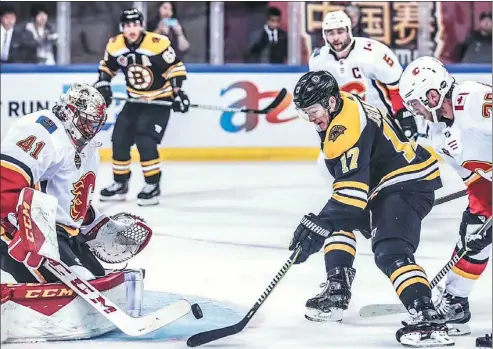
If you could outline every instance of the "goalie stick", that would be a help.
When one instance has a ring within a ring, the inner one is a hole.
[[[402,313],[406,313],[407,309],[401,304],[374,304],[370,305],[364,306],[360,309],[360,317],[374,317],[395,314]],[[465,249],[460,249],[449,261],[437,274],[430,283],[430,287],[433,289],[447,274],[459,261],[459,260],[463,258],[466,253]],[[484,234],[491,226],[491,216],[475,234]]]
[[[187,345],[190,347],[195,347],[229,336],[239,333],[243,330],[254,315],[273,291],[276,286],[288,271],[296,260],[301,251],[301,247],[299,244],[298,246],[285,263],[257,301],[242,320],[233,325],[213,330],[202,332],[191,336],[187,341]]]
[[[218,106],[198,104],[190,104],[190,108],[194,108],[212,110],[220,111],[224,112],[241,113],[267,114],[276,108],[283,100],[287,94],[287,90],[283,88],[271,103],[266,107],[262,109],[240,108],[233,108]],[[131,103],[150,104],[171,107],[173,103],[172,101],[152,100],[139,99],[119,97],[113,97],[114,101],[115,100],[123,101]]]

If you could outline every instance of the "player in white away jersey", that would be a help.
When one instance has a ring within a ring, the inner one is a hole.
[[[120,271],[107,275],[99,260],[111,263],[124,261],[141,251],[152,235],[151,229],[138,218],[125,214],[109,217],[99,212],[91,206],[91,196],[94,190],[99,166],[98,144],[92,139],[102,128],[106,121],[106,105],[103,97],[93,86],[76,83],[63,95],[52,110],[43,110],[24,116],[13,124],[1,145],[1,162],[0,183],[1,199],[0,208],[1,228],[0,257],[1,284],[2,341],[45,340],[80,338],[100,334],[112,329],[101,323],[95,316],[86,316],[94,310],[83,301],[69,302],[75,297],[74,292],[57,282],[57,278],[43,266],[46,247],[59,252],[59,258],[82,278],[90,281],[97,288],[110,291],[119,303],[129,301],[129,305],[140,302],[141,294],[135,294],[127,283],[135,285],[140,277],[140,271]],[[56,231],[52,228],[44,231],[38,223],[41,215],[47,222],[56,221]],[[141,233],[142,240],[137,241],[124,240],[131,233]],[[43,205],[50,200],[54,202],[53,211],[43,211]],[[128,281],[124,274],[132,274],[133,281]]]
[[[491,250],[492,232],[491,227],[484,236],[472,235],[492,214],[492,86],[468,80],[458,85],[441,62],[431,57],[421,57],[410,64],[405,70],[400,81],[400,93],[407,107],[413,114],[426,120],[427,126],[427,135],[437,153],[459,173],[467,187],[469,203],[463,215],[459,231],[461,237],[455,248],[454,254],[464,247],[467,252],[465,257],[460,260],[447,275],[446,288],[437,305],[437,310],[445,316],[450,328],[449,335],[470,333],[467,323],[471,317],[468,300],[474,283],[486,268]]]
[[[398,90],[399,79],[402,73],[402,68],[395,54],[385,45],[372,39],[352,36],[351,29],[351,20],[342,10],[326,13],[322,25],[322,34],[326,45],[320,48],[315,49],[309,61],[309,71],[327,70],[336,78],[341,90],[359,96],[369,104],[385,110],[399,121],[400,126],[408,138],[417,138],[417,127],[414,119],[404,106]]]

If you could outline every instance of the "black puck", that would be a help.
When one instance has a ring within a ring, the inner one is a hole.
[[[201,319],[203,317],[203,313],[200,307],[197,303],[193,303],[195,304],[192,304],[191,309],[193,314],[196,319]]]

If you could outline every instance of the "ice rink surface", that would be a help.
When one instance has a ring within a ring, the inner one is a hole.
[[[138,166],[134,164],[129,201],[122,203],[99,203],[97,192],[111,181],[111,166],[104,163],[98,177],[94,203],[106,213],[130,212],[144,217],[154,230],[153,239],[146,249],[130,262],[129,267],[146,268],[145,290],[149,291],[146,303],[150,308],[158,306],[164,294],[182,295],[201,304],[205,318],[196,321],[191,315],[145,338],[126,338],[117,331],[103,338],[74,342],[11,344],[6,348],[47,349],[97,348],[151,349],[186,348],[186,338],[198,332],[232,324],[240,320],[261,294],[290,254],[287,248],[295,228],[303,215],[309,212],[318,213],[329,198],[330,190],[314,163],[251,163],[162,163],[161,205],[143,208],[136,204],[136,196],[143,184],[143,177]],[[313,256],[305,263],[292,268],[244,331],[237,335],[208,344],[203,348],[297,348],[302,349],[321,348],[403,348],[395,339],[395,333],[405,316],[395,315],[369,319],[359,318],[358,311],[363,305],[381,302],[390,303],[399,301],[390,282],[374,264],[369,241],[358,235],[358,250],[355,264],[356,276],[352,289],[353,297],[342,324],[315,323],[304,320],[304,303],[320,291],[319,284],[326,279],[322,252]],[[433,209],[423,223],[421,243],[415,258],[426,270],[430,279],[440,270],[450,257],[457,238],[460,219],[467,202],[464,197]],[[476,338],[492,331],[491,265],[480,278],[470,298],[473,317],[471,321],[472,336],[455,337],[457,348],[474,348]],[[438,193],[438,197],[464,188],[459,177],[447,167],[442,167],[443,188]]]

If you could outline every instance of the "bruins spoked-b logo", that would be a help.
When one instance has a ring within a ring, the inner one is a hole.
[[[345,126],[341,125],[334,125],[330,130],[328,137],[328,141],[336,141],[337,138],[343,134],[347,128]]]
[[[152,71],[148,68],[141,65],[134,64],[128,66],[127,74],[127,78],[130,85],[134,88],[140,90],[146,90],[152,85],[153,81],[153,75]]]

